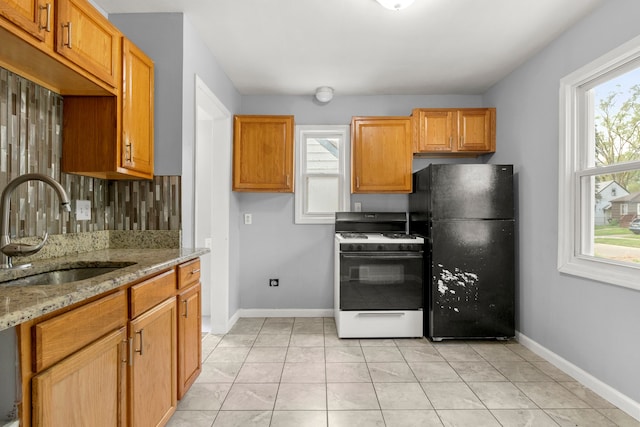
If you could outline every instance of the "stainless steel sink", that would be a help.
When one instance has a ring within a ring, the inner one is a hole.
[[[118,270],[135,264],[134,262],[94,262],[90,263],[75,263],[59,267],[54,270],[31,275],[24,277],[3,282],[0,285],[20,286],[29,285],[54,285],[74,282],[91,278]]]

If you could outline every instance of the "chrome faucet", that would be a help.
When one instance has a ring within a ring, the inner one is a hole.
[[[25,256],[33,254],[39,251],[44,245],[49,234],[46,231],[41,242],[36,245],[31,245],[11,243],[9,233],[9,221],[10,197],[16,187],[25,182],[30,181],[40,181],[52,187],[58,195],[63,209],[70,212],[70,200],[62,185],[49,176],[37,173],[32,173],[19,176],[8,183],[1,194],[0,199],[0,267],[4,269],[10,268],[14,268],[12,264],[12,257],[18,255]],[[23,268],[29,265],[18,266]]]

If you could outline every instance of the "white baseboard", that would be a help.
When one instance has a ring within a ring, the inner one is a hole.
[[[240,317],[334,317],[334,309],[240,309]]]
[[[519,343],[526,347],[578,381],[634,418],[640,421],[640,402],[637,402],[565,359],[516,330],[516,337]]]

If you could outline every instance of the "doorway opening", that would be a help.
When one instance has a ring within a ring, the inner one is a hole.
[[[196,120],[194,164],[195,168],[194,211],[194,247],[210,247],[210,252],[201,257],[202,306],[203,331],[219,334],[228,332],[229,312],[229,280],[230,276],[229,247],[229,218],[231,182],[231,114],[201,79],[195,76],[195,104]]]

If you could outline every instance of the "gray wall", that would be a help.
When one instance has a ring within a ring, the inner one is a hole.
[[[561,274],[557,272],[558,194],[559,108],[559,79],[639,34],[640,1],[632,0],[610,0],[490,90],[484,97],[484,103],[497,106],[498,116],[497,139],[501,144],[492,161],[514,163],[518,172],[519,188],[519,252],[520,266],[517,310],[519,314],[517,330],[638,402],[640,398],[640,341],[637,334],[640,321],[640,292]]]
[[[294,198],[292,194],[234,193],[238,202],[239,244],[239,265],[240,307],[244,309],[333,309],[333,225],[294,225]],[[340,96],[338,92],[330,103],[321,105],[310,96],[243,96],[241,114],[293,114],[297,125],[339,125],[350,124],[351,116],[387,116],[392,115],[409,116],[413,107],[482,107],[481,96]],[[352,195],[351,203],[361,201],[363,210],[374,211],[406,211],[408,207],[408,196],[403,194],[390,195]],[[443,162],[442,160],[416,159],[413,166],[415,171],[432,162]],[[244,225],[240,220],[242,213],[252,213],[254,222],[250,225]],[[268,278],[280,278],[280,285],[277,289],[268,286]],[[466,162],[477,162],[487,160],[481,158],[460,160]]]

